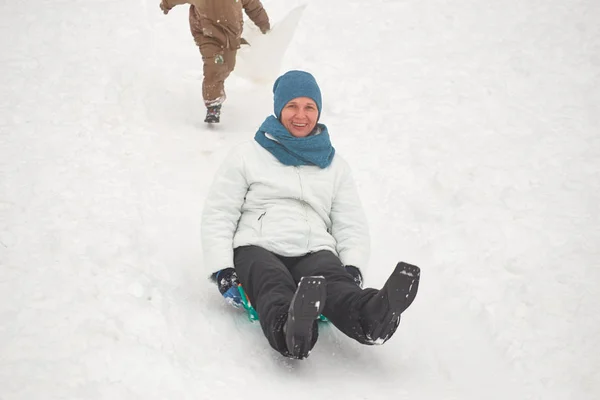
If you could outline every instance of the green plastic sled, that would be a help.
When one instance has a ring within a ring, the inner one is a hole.
[[[242,286],[243,285],[238,285],[238,289],[242,302],[243,306],[247,313],[249,320],[253,322],[259,320],[258,314],[249,301],[247,296]],[[328,320],[325,316],[321,315],[319,317],[319,321],[324,322],[328,322]]]

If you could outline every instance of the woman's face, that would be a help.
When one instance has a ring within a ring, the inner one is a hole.
[[[295,137],[306,137],[312,132],[316,125],[318,117],[318,109],[315,102],[311,99],[307,97],[299,97],[293,99],[286,104],[282,110],[281,115],[281,122],[290,133]]]

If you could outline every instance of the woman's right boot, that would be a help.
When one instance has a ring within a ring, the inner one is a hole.
[[[324,309],[326,297],[326,284],[325,279],[321,276],[311,276],[301,278],[289,308],[287,320],[284,327],[284,332],[287,346],[290,358],[301,359],[306,358],[314,345],[318,334],[317,327],[317,320]]]

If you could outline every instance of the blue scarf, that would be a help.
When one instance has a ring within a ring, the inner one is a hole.
[[[269,116],[261,125],[255,136],[255,140],[264,148],[276,157],[282,164],[291,166],[310,165],[314,165],[324,169],[332,163],[335,151],[331,143],[326,125],[318,124],[321,133],[301,138],[293,137],[275,116]],[[266,136],[266,134],[270,135],[274,140]]]

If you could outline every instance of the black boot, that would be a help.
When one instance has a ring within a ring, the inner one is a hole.
[[[325,278],[311,276],[301,278],[294,296],[291,302],[288,313],[287,321],[284,328],[286,343],[290,357],[298,359],[305,359],[314,345],[317,333],[317,326],[316,322],[324,308],[326,297],[326,285]]]
[[[402,262],[399,262],[382,289],[373,297],[367,302],[361,311],[362,317],[362,325],[369,344],[382,344],[390,338],[394,333],[399,325],[401,313],[405,311],[412,303],[416,296],[419,284],[420,276],[420,268],[416,266]]]
[[[209,123],[219,123],[220,121],[220,114],[221,106],[219,103],[218,105],[210,106],[207,107],[207,113],[204,122]]]

